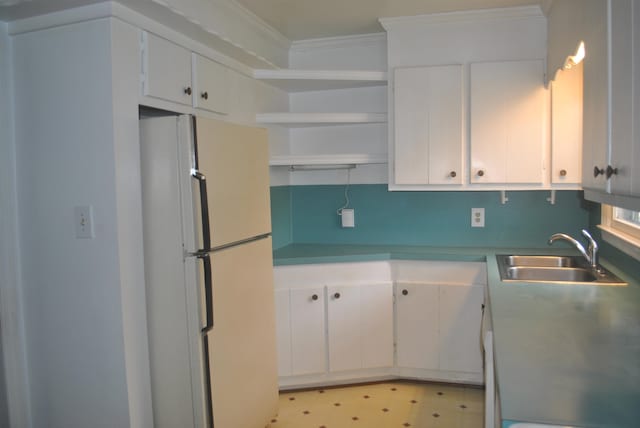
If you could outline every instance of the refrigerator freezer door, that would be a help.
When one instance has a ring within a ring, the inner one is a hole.
[[[266,234],[271,232],[267,133],[265,129],[248,127],[210,119],[196,118],[195,142],[197,157],[197,170],[206,177],[209,222],[211,233],[211,248],[216,248]],[[198,207],[199,212],[193,213],[198,226],[198,216],[203,212],[200,208],[200,183],[192,178],[191,183],[193,206]],[[202,231],[199,226],[196,234],[201,235]]]
[[[264,427],[277,412],[278,395],[275,326],[275,312],[271,244],[271,238],[266,238],[211,253],[213,274],[214,327],[207,335],[212,384],[211,393],[213,404],[214,425],[218,427],[249,428]]]

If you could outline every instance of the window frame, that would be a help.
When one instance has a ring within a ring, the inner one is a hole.
[[[601,230],[603,239],[615,247],[634,258],[640,261],[640,228],[637,228],[625,222],[620,221],[615,218],[614,211],[614,207],[610,205],[602,204],[601,209],[601,224],[598,226]]]

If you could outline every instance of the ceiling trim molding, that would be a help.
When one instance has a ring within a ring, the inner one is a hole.
[[[276,68],[287,67],[291,42],[271,27],[232,0],[215,0],[215,4],[206,0],[188,2],[181,0],[151,0],[143,2],[139,0],[119,0],[118,2],[106,1],[17,20],[8,22],[8,33],[13,35],[102,18],[116,17],[144,29],[148,29],[148,22],[141,17],[148,18],[162,25],[170,25],[175,31],[202,43],[219,52],[253,68]],[[187,5],[192,6],[186,11]],[[179,10],[176,6],[183,6]]]
[[[208,33],[212,34],[229,43],[257,57],[262,58],[276,66],[286,66],[291,41],[250,11],[239,4],[234,0],[197,0],[193,1],[175,0],[150,0],[155,4],[165,7],[173,13],[184,18],[193,25]],[[131,2],[136,0],[127,0]]]
[[[421,15],[401,17],[380,18],[379,21],[386,31],[401,28],[405,28],[408,26],[420,26],[438,24],[469,23],[490,22],[522,19],[535,18],[544,18],[544,14],[539,6],[522,6],[518,7],[499,8],[468,11],[451,12]]]
[[[113,16],[113,8],[111,2],[103,2],[74,8],[16,20],[8,22],[8,31],[10,35],[14,35],[56,27],[91,20],[105,18]]]
[[[221,3],[226,3],[225,7],[242,18],[246,22],[252,26],[256,30],[268,35],[272,38],[283,48],[288,49],[291,44],[291,40],[290,40],[276,29],[267,23],[254,13],[236,1],[234,0],[217,0]]]
[[[290,49],[292,51],[305,51],[311,49],[330,49],[350,47],[360,47],[364,46],[386,44],[386,33],[383,32],[379,33],[374,33],[358,35],[333,37],[301,40],[292,42]]]

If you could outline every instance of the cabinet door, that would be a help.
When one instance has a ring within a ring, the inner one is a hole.
[[[543,61],[539,60],[471,63],[471,183],[507,183],[538,184],[543,182],[543,149],[546,138],[548,108],[546,104],[548,96],[543,83]]]
[[[607,2],[599,0],[589,0],[583,2],[584,25],[583,31],[586,53],[583,63],[584,76],[583,91],[583,178],[582,183],[584,188],[607,190],[607,180],[603,173],[594,177],[594,168],[605,170],[607,165],[608,145],[608,89]]]
[[[439,361],[438,316],[438,286],[404,283],[398,282],[396,286],[396,340],[397,366],[401,367],[437,370]]]
[[[393,367],[393,287],[391,283],[382,283],[380,284],[368,284],[360,287],[361,340],[362,368]]]
[[[484,296],[483,287],[468,285],[464,286],[439,286],[439,338],[440,370],[474,373],[482,373],[482,356],[481,333],[482,307]]]
[[[361,318],[360,303],[360,286],[331,286],[327,288],[328,303],[327,307],[328,329],[329,367],[330,372],[359,369],[362,365],[361,329],[360,322]]]
[[[192,106],[191,67],[191,52],[171,42],[147,32],[143,32],[144,49],[143,82],[143,95]]]
[[[204,109],[212,112],[224,114],[228,114],[228,90],[229,84],[227,75],[228,71],[224,66],[194,53],[193,58],[194,106],[198,108]]]
[[[317,288],[290,289],[291,309],[291,332],[292,366],[291,375],[297,375],[321,373],[326,372],[325,314],[324,294],[322,286]]]
[[[634,92],[633,95],[633,140],[632,144],[633,148],[632,158],[633,158],[632,170],[630,171],[631,179],[631,194],[635,196],[640,196],[640,52],[638,48],[640,45],[640,5],[636,2],[632,2],[633,16],[633,46],[635,47],[633,57],[633,71],[632,75]]]
[[[393,366],[393,291],[391,283],[348,286],[327,286],[328,306],[328,328],[329,370],[333,372],[343,370],[352,370],[365,368],[388,367]]]
[[[583,64],[581,63],[569,69],[556,72],[556,79],[551,83],[552,113],[552,120],[551,124],[552,130],[551,181],[554,184],[581,184],[582,171],[583,83]]]
[[[292,373],[292,366],[291,327],[290,294],[289,289],[277,289],[275,293],[276,327],[277,350],[278,358],[278,376],[290,376]]]
[[[445,66],[406,68],[396,68],[394,76],[394,175],[396,184],[461,184],[462,147],[463,139],[462,66],[458,65]]]
[[[640,7],[633,5],[631,0],[611,0],[609,24],[610,28],[611,70],[611,124],[610,157],[608,165],[617,173],[610,176],[610,192],[619,195],[628,195],[632,193],[632,175],[634,168],[633,146],[634,140],[634,93],[639,90],[634,84],[634,78],[637,82],[638,77],[634,75],[634,51],[633,42],[634,32],[640,29],[633,26],[634,10]]]

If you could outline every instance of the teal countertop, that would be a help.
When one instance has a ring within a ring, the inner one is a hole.
[[[569,285],[530,283],[504,283],[500,281],[495,254],[573,254],[570,250],[550,248],[476,248],[294,244],[274,251],[274,264],[281,265],[403,259],[418,260],[487,261],[488,286],[494,337],[497,383],[499,388],[503,422],[507,426],[512,422],[526,422],[588,428],[623,428],[640,426],[640,283],[603,259],[602,264],[627,282],[628,286]]]

